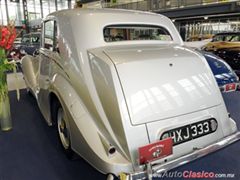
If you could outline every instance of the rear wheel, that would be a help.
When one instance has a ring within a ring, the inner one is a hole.
[[[71,159],[73,156],[73,152],[71,148],[71,144],[70,135],[69,127],[67,124],[66,116],[64,110],[61,105],[58,101],[55,101],[53,106],[54,120],[54,124],[56,127],[59,139],[65,154],[67,155],[67,157]]]
[[[66,125],[66,122],[64,116],[63,108],[61,107],[59,107],[57,113],[57,126],[58,132],[61,142],[62,146],[63,144],[64,149],[69,149],[70,147],[70,138],[69,131]]]

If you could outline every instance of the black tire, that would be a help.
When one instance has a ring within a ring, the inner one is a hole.
[[[69,129],[68,129],[66,124],[66,120],[64,120],[64,114],[65,114],[64,110],[59,102],[60,101],[55,100],[52,104],[52,110],[53,126],[54,126],[56,130],[58,135],[58,139],[64,152],[69,159],[72,159],[74,154],[73,150],[71,149],[71,145],[70,134]]]
[[[27,95],[28,95],[33,98],[35,97],[31,91],[29,87],[26,87]]]

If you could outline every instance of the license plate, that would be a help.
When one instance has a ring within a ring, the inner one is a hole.
[[[226,92],[231,91],[235,91],[236,89],[236,84],[234,83],[230,83],[232,84],[226,84],[225,86],[225,90]]]
[[[144,164],[148,162],[168,156],[172,154],[172,150],[173,142],[172,138],[167,138],[151,144],[149,144],[147,145],[139,148],[138,150],[139,154],[139,160],[140,164]]]
[[[216,120],[212,118],[213,119],[210,119],[202,121],[184,126],[180,127],[170,130],[163,132],[160,138],[161,140],[167,138],[171,137],[173,140],[173,145],[177,145],[206,135],[212,133],[216,131],[218,125]]]

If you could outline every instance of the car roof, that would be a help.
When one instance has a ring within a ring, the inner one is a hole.
[[[156,16],[160,16],[164,17],[163,15],[149,12],[133,10],[120,9],[102,8],[95,8],[97,9],[89,8],[76,8],[74,9],[67,9],[54,12],[48,15],[49,16],[54,15],[52,16],[56,16],[64,14],[66,16],[73,16],[84,15],[88,15],[89,13],[96,14],[106,14],[106,19],[109,15],[114,14],[121,14],[125,15],[130,14],[128,15],[136,14],[134,15],[141,14]],[[82,14],[79,14],[80,13]]]
[[[41,33],[39,32],[31,32],[23,35],[24,36],[37,35],[41,35]]]
[[[166,28],[171,35],[173,40],[166,43],[166,41],[160,42],[167,44],[172,43],[179,44],[183,44],[182,40],[174,25],[169,18],[163,15],[152,13],[140,11],[131,10],[113,9],[93,9],[75,8],[77,9],[63,10],[55,12],[48,15],[42,22],[46,22],[53,19],[57,21],[57,26],[59,31],[60,37],[64,37],[64,41],[75,42],[78,47],[85,48],[91,48],[103,46],[106,46],[110,44],[105,42],[103,32],[104,28],[110,25],[130,25],[134,24],[145,25],[153,25],[162,27]],[[128,43],[138,44],[138,41],[124,42],[118,42],[118,44],[130,44]],[[159,43],[159,41],[154,42],[152,40],[151,43]],[[84,44],[79,41],[85,41]],[[143,43],[150,43],[147,41]],[[71,29],[71,31],[68,30]]]
[[[240,32],[221,32],[223,33],[218,33],[213,36],[224,35],[240,35]]]

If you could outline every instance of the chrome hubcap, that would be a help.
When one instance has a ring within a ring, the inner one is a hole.
[[[65,149],[68,149],[70,144],[69,136],[69,132],[66,125],[66,122],[64,118],[64,113],[62,108],[59,108],[57,116],[58,131],[60,138],[62,144]]]

